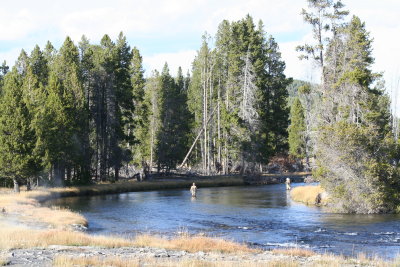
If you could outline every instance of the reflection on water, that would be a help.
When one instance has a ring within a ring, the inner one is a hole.
[[[400,251],[400,231],[399,227],[400,217],[396,215],[353,215],[324,213],[320,208],[307,206],[292,202],[284,185],[270,185],[263,186],[208,188],[199,188],[196,198],[191,197],[189,190],[171,190],[147,192],[137,192],[99,196],[60,199],[50,203],[80,211],[89,221],[89,231],[96,234],[106,234],[133,235],[144,232],[153,232],[165,235],[171,235],[184,229],[192,233],[205,233],[209,235],[224,237],[268,248],[283,246],[297,246],[309,248],[322,252],[326,251],[349,255],[356,254],[362,252],[369,254],[391,257],[396,256]]]

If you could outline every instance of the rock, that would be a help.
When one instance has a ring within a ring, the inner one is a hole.
[[[87,230],[87,227],[83,225],[79,224],[72,224],[71,227],[73,231],[76,231],[83,232]]]
[[[311,183],[315,182],[315,179],[311,176],[307,176],[304,180],[305,183]]]

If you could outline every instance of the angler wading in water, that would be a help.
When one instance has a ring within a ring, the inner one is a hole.
[[[194,182],[193,184],[190,189],[190,190],[192,197],[196,197],[197,188]]]
[[[291,182],[290,178],[286,178],[285,185],[286,183],[286,190],[291,190]]]

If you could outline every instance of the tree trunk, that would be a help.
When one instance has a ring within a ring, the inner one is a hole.
[[[217,145],[218,143],[218,162],[221,166],[222,162],[221,157],[221,135],[220,118],[220,84],[221,82],[219,78],[218,96],[217,113],[217,128],[218,126],[217,132],[218,140]]]
[[[64,164],[58,161],[57,162],[53,164],[54,176],[53,175],[54,180],[53,181],[55,186],[62,186],[64,181],[64,172],[65,174]]]
[[[28,178],[27,181],[27,186],[26,184],[27,190],[27,191],[31,191],[31,178]]]
[[[119,167],[115,166],[114,171],[115,169],[115,174],[114,178],[115,176],[114,180],[117,181],[119,180],[119,170],[120,172]]]

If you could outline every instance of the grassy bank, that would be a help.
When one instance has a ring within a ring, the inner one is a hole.
[[[73,257],[65,255],[57,256],[52,263],[56,266],[140,266],[146,265],[153,266],[288,266],[301,266],[305,261],[310,262],[309,266],[340,266],[348,264],[371,266],[398,266],[399,261],[388,262],[378,259],[369,259],[363,256],[356,259],[326,255],[318,255],[312,251],[300,249],[281,249],[271,251],[271,260],[260,262],[252,261],[252,255],[264,252],[249,247],[245,245],[221,239],[208,237],[183,235],[170,239],[147,235],[140,235],[131,239],[106,236],[94,236],[81,232],[71,231],[69,226],[74,224],[87,225],[86,218],[76,213],[55,207],[51,208],[40,206],[41,202],[60,197],[103,194],[136,191],[157,190],[179,188],[188,188],[193,181],[166,181],[162,182],[126,182],[78,187],[42,189],[34,191],[15,194],[4,192],[0,195],[0,208],[5,206],[6,214],[0,214],[0,219],[6,221],[18,215],[18,221],[49,224],[55,229],[34,229],[24,226],[17,227],[6,223],[0,225],[0,250],[21,248],[26,249],[39,247],[44,248],[54,245],[113,248],[128,247],[149,247],[192,252],[199,251],[243,255],[243,260],[235,262],[225,260],[223,256],[211,261],[191,259],[172,260],[168,259],[141,259],[122,257],[107,258],[97,257]],[[242,185],[243,181],[239,178],[227,177],[218,180],[204,179],[194,181],[200,187]],[[312,200],[321,189],[305,187],[301,190],[294,188],[292,194],[298,190],[304,194],[298,199],[307,199]],[[7,263],[7,258],[0,258],[0,265]]]
[[[86,233],[54,229],[48,230],[37,230],[18,227],[11,227],[3,228],[0,228],[0,249],[8,249],[29,248],[40,247],[45,248],[53,245],[76,246],[84,246],[110,248],[131,247],[147,247],[162,248],[172,250],[183,250],[189,252],[195,252],[200,251],[209,252],[232,253],[244,253],[257,252],[257,250],[249,248],[245,245],[221,239],[199,236],[191,236],[185,235],[170,239],[147,235],[139,235],[132,239],[127,239],[118,237],[102,236],[93,236]]]
[[[308,205],[326,205],[327,203],[327,198],[322,198],[318,204],[317,201],[317,197],[325,192],[323,188],[321,186],[317,185],[318,186],[301,186],[293,188],[290,193],[291,197],[294,201],[301,202]]]

